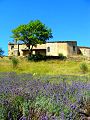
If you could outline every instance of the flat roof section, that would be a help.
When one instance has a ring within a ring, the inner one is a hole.
[[[48,43],[74,43],[78,41],[51,41],[49,42],[45,42]]]
[[[82,46],[78,46],[79,48],[83,48],[90,49],[90,47]]]
[[[51,41],[49,42],[45,42],[48,43],[74,43],[78,41]],[[12,43],[10,42],[7,44],[12,45],[18,45],[16,43]],[[19,43],[19,45],[25,44],[23,43]],[[45,44],[44,42],[43,44]]]

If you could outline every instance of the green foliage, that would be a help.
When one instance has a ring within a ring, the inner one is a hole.
[[[40,54],[33,55],[33,54],[30,56],[28,56],[28,60],[34,61],[37,62],[43,60],[45,60],[46,57]]]
[[[18,64],[19,64],[19,60],[17,58],[13,57],[12,57],[11,61],[12,59],[13,68],[17,68]]]
[[[13,40],[20,41],[21,41],[25,43],[30,50],[31,54],[32,52],[33,45],[34,46],[38,45],[36,44],[41,44],[46,42],[46,40],[50,40],[48,39],[54,37],[52,36],[52,32],[50,28],[49,30],[49,28],[44,25],[46,24],[44,24],[39,20],[34,20],[36,21],[31,21],[27,24],[24,24],[17,27],[17,28],[12,30],[13,35],[11,36],[15,39]]]
[[[55,115],[59,115],[60,110],[60,106],[54,101],[51,99],[51,98],[40,95],[39,97],[38,95],[35,101],[34,100],[35,108],[40,109],[42,109],[49,112],[50,113],[54,113]]]
[[[23,106],[24,98],[21,96],[16,96],[12,102],[13,110],[13,114],[14,116],[12,117],[17,118],[18,113],[19,114],[23,114]]]
[[[80,71],[81,69],[82,73],[86,74],[84,73],[88,72],[88,67],[86,63],[84,62],[80,64]]]
[[[0,120],[5,120],[6,116],[7,116],[7,114],[6,110],[4,106],[0,104]]]
[[[24,116],[28,116],[29,112],[30,104],[31,106],[31,101],[29,99],[28,101],[24,100],[23,105],[23,114]]]
[[[4,52],[0,47],[0,56],[2,56]]]
[[[62,53],[59,53],[59,59],[63,60],[66,59],[66,55],[65,57]]]

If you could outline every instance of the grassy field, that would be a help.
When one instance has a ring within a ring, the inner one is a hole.
[[[20,59],[19,57],[19,62],[17,68],[14,69],[12,63],[12,61],[10,59],[6,58],[0,58],[0,72],[14,72],[12,71],[19,73],[30,73],[34,75],[61,75],[59,74],[64,75],[84,75],[80,69],[80,64],[84,63],[82,62],[86,63],[86,64],[88,68],[88,73],[87,71],[85,75],[90,75],[90,61],[86,60],[81,60],[77,61],[73,60],[67,60],[63,61],[57,60],[51,60],[45,61],[35,62],[27,61],[26,59],[22,58]]]

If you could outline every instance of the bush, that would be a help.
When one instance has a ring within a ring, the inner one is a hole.
[[[28,60],[35,61],[35,62],[43,60],[47,61],[45,60],[54,60],[52,59],[56,60],[54,59],[65,60],[66,59],[66,55],[65,57],[64,55],[60,53],[59,56],[45,56],[40,54],[36,54],[34,56],[33,54],[30,56],[28,56]]]
[[[11,61],[12,59],[13,68],[17,68],[19,62],[17,58],[13,57],[12,57]]]
[[[86,63],[81,63],[80,66],[80,71],[81,69],[82,73],[86,74],[84,73],[88,72],[88,67]]]
[[[65,57],[62,53],[59,53],[59,59],[64,60],[62,59],[66,59],[66,55]]]
[[[28,56],[28,60],[35,61],[35,62],[43,60],[45,60],[45,56],[44,56],[40,54],[33,55],[33,54],[30,56]]]

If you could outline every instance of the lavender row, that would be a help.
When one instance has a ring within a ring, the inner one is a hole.
[[[16,117],[19,114],[18,111],[21,108],[16,108],[21,106],[22,112],[20,115],[22,115],[18,118],[23,120],[26,119],[31,119],[30,116],[30,115],[38,113],[39,117],[38,116],[37,120],[48,120],[50,119],[55,120],[53,119],[62,120],[74,120],[83,119],[80,117],[86,117],[86,115],[89,116],[88,113],[84,113],[84,110],[87,105],[87,103],[86,102],[89,97],[90,93],[90,86],[89,77],[65,76],[62,75],[58,76],[34,76],[31,74],[21,74],[17,75],[16,73],[0,73],[0,105],[4,107],[4,106],[7,107],[7,111],[3,112],[3,115],[2,113],[3,109],[0,115],[2,119],[3,120],[5,119],[3,117],[5,113],[7,117],[9,115],[7,114],[12,114],[13,117],[16,110]],[[19,105],[17,105],[15,101],[16,100],[18,104],[19,101]],[[56,81],[56,83],[54,82],[50,82],[52,81]],[[57,84],[57,81],[61,81],[59,82]],[[17,118],[12,117],[15,119]],[[30,109],[32,108],[33,110]],[[34,112],[37,111],[36,113]],[[81,81],[82,79],[82,83]],[[38,112],[39,110],[39,114]]]

